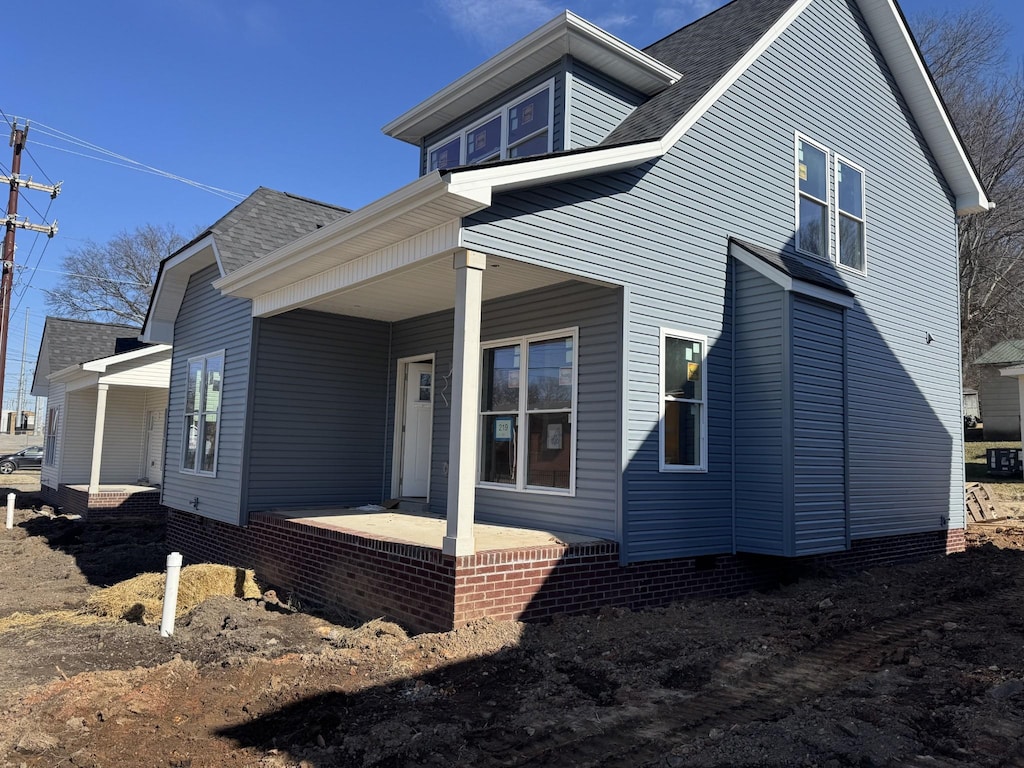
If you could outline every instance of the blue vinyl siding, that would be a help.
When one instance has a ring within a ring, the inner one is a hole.
[[[748,267],[735,263],[735,361],[734,365],[736,546],[739,551],[764,554],[783,554],[785,550],[786,496],[788,489],[785,480],[789,459],[784,450],[783,441],[787,419],[786,388],[784,384],[784,316],[787,300],[782,288]]]
[[[249,370],[253,323],[250,301],[224,297],[209,284],[220,275],[215,265],[191,275],[176,321],[169,391],[163,499],[164,505],[225,522],[237,524],[243,522],[241,507],[244,440],[249,384]],[[224,349],[224,369],[217,456],[216,477],[181,472],[181,464],[188,358],[214,353]],[[192,504],[198,498],[198,507]]]
[[[867,275],[834,270],[856,295],[856,305],[847,312],[850,527],[854,539],[963,526],[956,228],[951,198],[914,124],[859,15],[843,0],[816,0],[663,157],[636,169],[502,195],[489,209],[466,220],[465,246],[628,286],[626,441],[623,551],[628,561],[729,551],[732,547],[732,333],[726,288],[727,238],[732,235],[777,250],[792,250],[794,229],[794,134],[799,131],[866,169]],[[659,329],[663,327],[708,334],[709,472],[686,474],[658,473]]]
[[[643,101],[644,97],[585,66],[573,61],[568,70],[569,93],[567,114],[566,149],[573,149],[596,146]]]
[[[805,555],[844,550],[847,545],[846,485],[844,320],[842,309],[799,297],[792,297],[792,376],[793,526],[793,555]]]
[[[482,341],[495,340],[574,327],[579,329],[578,371],[576,496],[486,489],[476,490],[476,511],[478,520],[578,532],[607,537],[614,537],[617,523],[619,418],[619,349],[621,334],[621,295],[618,290],[568,281],[553,287],[486,302],[482,314]],[[398,359],[435,354],[435,381],[432,465],[429,503],[431,511],[443,515],[446,509],[450,405],[447,399],[452,355],[453,313],[445,312],[393,324],[392,380]],[[394,387],[392,383],[390,418],[394,418]],[[485,271],[484,280],[501,278],[499,274]],[[392,455],[393,420],[387,454]]]
[[[389,328],[387,323],[301,310],[258,321],[250,435],[247,506],[249,510],[340,504],[358,506],[384,500],[383,481],[388,378],[387,363]]]

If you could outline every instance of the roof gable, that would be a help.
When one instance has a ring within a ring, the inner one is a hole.
[[[290,242],[319,229],[347,215],[350,210],[264,187],[260,187],[195,239],[161,262],[141,336],[147,342],[173,343],[173,327],[190,274],[216,262],[222,276],[235,271]]]

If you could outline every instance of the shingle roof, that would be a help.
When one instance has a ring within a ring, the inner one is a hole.
[[[52,317],[47,317],[33,378],[32,390],[34,395],[39,388],[46,388],[45,376],[71,366],[149,346],[139,340],[140,328],[135,326]]]
[[[745,242],[731,237],[731,241],[777,270],[794,279],[820,286],[844,295],[851,296],[855,295],[839,278],[825,273],[803,258],[794,254],[771,250]]]
[[[995,345],[975,360],[975,364],[1002,364],[1004,365],[1024,362],[1024,339],[1017,339],[1015,340],[1006,340]]]
[[[601,143],[606,146],[661,139],[754,45],[796,0],[734,0],[728,4],[645,48],[644,52],[660,60],[684,75],[680,80],[638,107]]]
[[[205,234],[213,234],[225,274],[233,271],[282,246],[347,214],[349,210],[313,200],[263,187],[259,188],[209,228]]]

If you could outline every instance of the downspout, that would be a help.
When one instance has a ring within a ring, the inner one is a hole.
[[[736,294],[737,274],[736,259],[728,256],[729,287],[727,295],[730,301],[729,317],[730,316],[730,445],[731,540],[731,554],[737,555],[737,498],[736,483],[737,479],[736,464],[736,352],[737,345],[736,310],[737,298]]]

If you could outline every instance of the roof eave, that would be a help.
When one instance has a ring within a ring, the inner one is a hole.
[[[858,0],[859,7],[920,129],[956,199],[956,210],[959,215],[978,213],[994,208],[945,106],[902,13],[894,0]]]
[[[416,145],[426,136],[490,99],[495,97],[530,75],[569,55],[613,77],[645,95],[653,95],[679,80],[682,76],[679,72],[569,11],[566,11],[384,126],[382,130],[385,134]]]
[[[393,223],[414,219],[420,232],[458,217],[468,216],[489,206],[494,194],[544,183],[552,183],[595,173],[612,172],[637,165],[664,154],[660,141],[583,152],[552,155],[522,162],[428,174],[329,225],[298,239],[215,281],[212,286],[228,296],[253,299],[284,284],[316,274],[316,270],[303,267],[303,261],[326,251],[346,246],[350,248],[349,258],[356,258],[372,249],[359,250],[359,238],[379,234]],[[385,236],[373,236],[374,248],[379,247]],[[409,232],[394,236],[393,243],[408,237]]]

